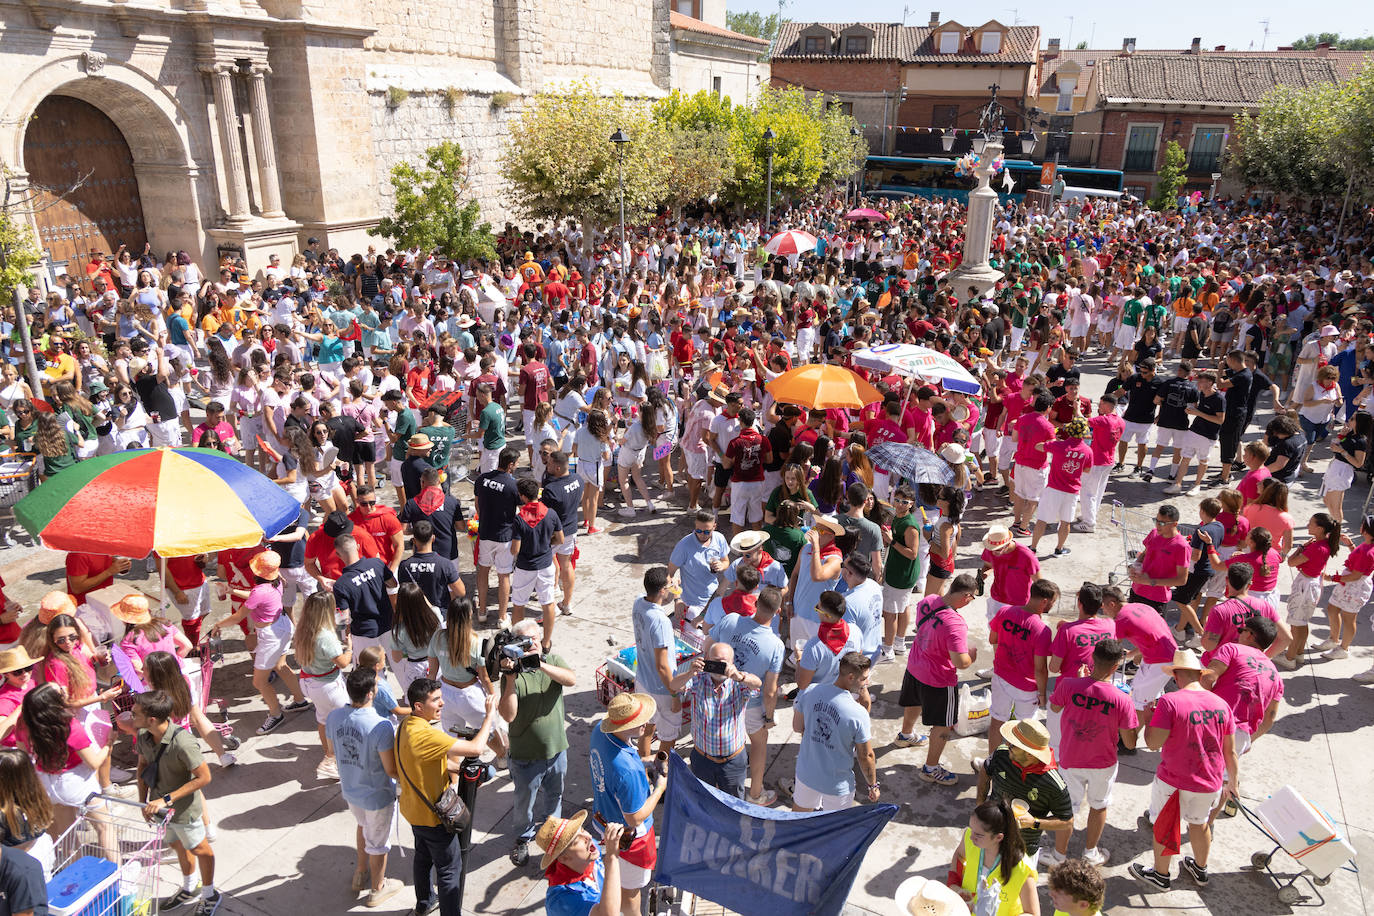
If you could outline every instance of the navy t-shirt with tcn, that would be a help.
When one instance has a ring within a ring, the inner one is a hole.
[[[450,602],[450,589],[453,583],[461,580],[457,566],[453,561],[432,551],[425,553],[416,553],[402,561],[399,565],[397,577],[400,583],[412,582],[418,585],[432,604],[442,611],[447,610]]]
[[[396,579],[388,566],[377,558],[362,558],[344,569],[333,586],[337,609],[350,613],[350,633],[356,637],[374,638],[388,633],[392,626],[392,608],[387,590],[396,588]]]
[[[517,515],[514,530],[514,537],[520,541],[520,550],[515,559],[515,567],[522,570],[535,571],[547,568],[553,563],[552,544],[554,534],[562,529],[561,520],[555,511],[540,504],[530,504],[537,505],[545,510],[536,520],[531,520],[535,514],[522,512]]]
[[[580,479],[575,474],[567,474],[562,477],[549,480],[544,483],[541,501],[556,513],[561,522],[565,537],[576,534],[579,526],[579,514],[583,487]]]
[[[475,504],[478,517],[478,539],[499,542],[509,542],[513,537],[515,518],[519,502],[515,478],[511,474],[497,470],[481,475],[474,483]]]

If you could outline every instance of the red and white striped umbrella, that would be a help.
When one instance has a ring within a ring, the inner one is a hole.
[[[766,251],[777,256],[786,256],[805,253],[814,249],[818,240],[812,235],[806,232],[798,230],[788,230],[779,233],[770,239],[764,246]]]

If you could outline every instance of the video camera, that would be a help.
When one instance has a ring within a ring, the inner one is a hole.
[[[501,629],[492,639],[490,647],[486,654],[486,664],[489,678],[496,681],[502,672],[502,660],[509,660],[512,664],[503,670],[514,673],[538,669],[543,661],[533,637],[515,635],[511,629]]]

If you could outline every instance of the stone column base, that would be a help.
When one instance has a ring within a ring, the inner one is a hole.
[[[376,226],[380,216],[363,219],[322,220],[308,220],[302,222],[298,231],[299,246],[303,251],[310,237],[318,238],[320,242],[319,251],[323,253],[334,247],[346,261],[353,253],[366,253],[369,245],[376,247],[378,251],[383,251],[392,243],[387,238],[368,235],[368,230]]]
[[[229,250],[236,250],[244,259],[250,272],[266,266],[270,254],[278,254],[282,264],[289,266],[294,256],[301,248],[299,240],[300,224],[287,219],[269,219],[255,218],[244,222],[230,222],[208,229],[207,234],[216,249],[216,260]]]
[[[968,287],[973,286],[978,288],[980,295],[986,295],[1004,277],[1003,273],[985,262],[977,265],[960,266],[948,276],[951,288],[961,303]]]

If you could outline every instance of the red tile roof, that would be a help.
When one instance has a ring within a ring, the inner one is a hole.
[[[980,27],[964,27],[964,38],[960,52],[953,54],[938,54],[933,35],[939,29],[926,26],[904,26],[898,23],[860,22],[841,23],[823,22],[786,22],[781,25],[774,47],[773,58],[788,60],[890,60],[911,63],[964,63],[1031,64],[1035,62],[1039,38],[1039,28],[1034,26],[1018,26],[1004,27],[1004,38],[1000,52],[996,54],[980,54],[972,42],[973,33]],[[867,53],[846,53],[836,42],[841,33],[855,26],[866,28],[874,34]],[[830,33],[831,50],[820,52],[807,52],[802,33],[817,25]]]
[[[676,11],[670,11],[670,24],[672,28],[720,37],[754,44],[765,47],[770,43],[766,40],[710,24],[703,21],[680,13]]]
[[[1265,93],[1280,85],[1299,88],[1339,81],[1340,74],[1334,63],[1319,57],[1296,56],[1290,52],[1249,53],[1205,52],[1198,54],[1136,54],[1108,58],[1098,63],[1099,95],[1106,104],[1147,101],[1249,106],[1259,102]]]

